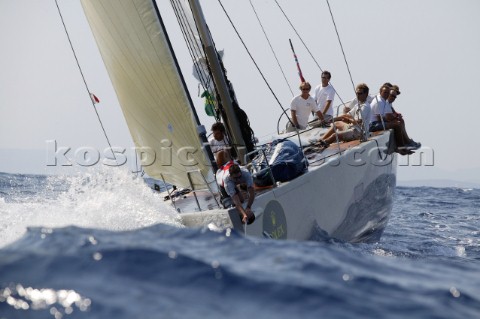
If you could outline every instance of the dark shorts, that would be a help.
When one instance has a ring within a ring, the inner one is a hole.
[[[381,121],[373,121],[375,122],[371,122],[369,127],[369,131],[372,132],[384,130],[384,127]]]

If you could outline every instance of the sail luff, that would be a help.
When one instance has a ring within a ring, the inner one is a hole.
[[[135,145],[151,155],[143,159],[144,169],[149,176],[156,178],[164,178],[167,182],[183,187],[205,187],[204,178],[213,181],[210,167],[202,150],[202,144],[199,139],[197,130],[198,120],[192,110],[192,103],[169,43],[168,38],[155,4],[150,0],[82,0],[83,7],[121,106]],[[193,181],[194,186],[190,184],[188,173]]]
[[[197,133],[201,143],[204,147],[203,150],[214,172],[216,172],[218,168],[214,156],[207,138],[206,133],[205,127],[201,123],[199,117],[197,113],[190,95],[178,62],[176,57],[174,53],[173,47],[171,43],[167,33],[165,32],[165,37],[172,54],[173,59],[176,67],[178,71],[178,74],[186,92],[187,92],[186,97],[187,96],[191,110],[197,126]],[[161,25],[164,30],[166,30],[158,7],[155,0],[152,0],[155,9]],[[217,185],[213,185],[215,189]]]

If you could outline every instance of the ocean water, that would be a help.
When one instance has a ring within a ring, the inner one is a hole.
[[[31,176],[0,173],[0,319],[37,318],[256,318],[480,318],[480,190],[453,188],[397,188],[394,207],[390,222],[381,240],[373,244],[351,244],[330,240],[315,242],[280,241],[258,238],[246,238],[234,231],[183,228],[174,210],[164,205],[161,197],[150,189],[142,180],[132,178],[126,171],[112,170],[86,172],[75,176]]]

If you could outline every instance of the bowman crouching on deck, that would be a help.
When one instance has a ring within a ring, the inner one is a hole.
[[[253,185],[253,180],[251,174],[246,170],[240,168],[238,164],[233,164],[229,169],[229,174],[224,177],[224,183],[225,189],[227,193],[232,199],[235,206],[239,212],[241,216],[242,223],[250,224],[254,222],[255,216],[252,211],[251,208],[255,198],[255,193]],[[248,201],[245,210],[242,205],[244,201],[242,193],[243,189],[248,191]]]

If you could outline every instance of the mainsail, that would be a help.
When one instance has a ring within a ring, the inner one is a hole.
[[[207,163],[197,131],[197,126],[192,108],[192,104],[171,48],[160,16],[153,1],[149,0],[82,0],[82,4],[120,103],[135,145],[145,153],[150,155],[142,161],[147,164],[153,160],[152,156],[156,156],[154,163],[144,167],[145,173],[154,178],[163,179],[169,183],[184,187],[198,187],[205,184],[205,179],[213,180],[210,168]]]

